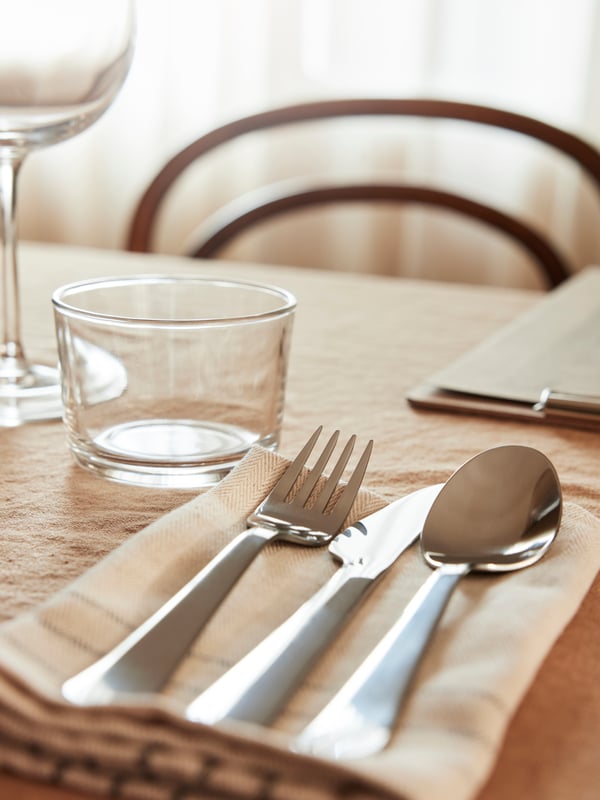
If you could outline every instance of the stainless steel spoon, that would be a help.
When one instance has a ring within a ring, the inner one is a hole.
[[[398,713],[423,654],[458,580],[473,570],[503,572],[530,566],[542,557],[556,536],[561,520],[562,500],[559,479],[551,462],[537,450],[519,445],[507,445],[488,450],[474,457],[454,473],[439,494],[426,519],[421,538],[422,553],[427,563],[436,569],[410,602],[400,618],[320,714],[301,732],[292,745],[294,750],[334,759],[359,758],[374,754],[386,746]]]

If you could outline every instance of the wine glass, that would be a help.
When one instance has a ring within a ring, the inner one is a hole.
[[[25,355],[21,334],[19,289],[17,263],[16,194],[18,174],[26,156],[33,150],[68,139],[91,126],[111,104],[124,81],[132,58],[135,13],[133,0],[0,0],[0,228],[2,232],[2,293],[3,337],[0,346],[0,426],[15,426],[31,421],[61,417],[62,411],[58,371],[55,367],[31,363]]]

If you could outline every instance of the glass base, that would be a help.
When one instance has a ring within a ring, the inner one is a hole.
[[[0,427],[14,427],[31,422],[45,420],[62,419],[63,411],[59,374],[58,369],[40,365],[33,365],[29,367],[26,381],[16,383],[8,382],[4,383],[0,382]]]
[[[105,431],[88,444],[72,439],[70,445],[76,460],[86,469],[109,480],[145,487],[198,490],[207,489],[223,479],[255,443],[271,450],[276,447],[276,436],[260,440],[257,434],[236,426],[184,419],[145,419],[117,425]]]

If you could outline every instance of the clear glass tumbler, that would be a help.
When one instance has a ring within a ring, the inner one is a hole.
[[[139,275],[80,282],[60,288],[53,295],[65,421],[69,445],[77,461],[85,468],[113,480],[145,486],[193,489],[208,487],[222,478],[255,443],[274,450],[278,442],[282,419],[290,340],[296,300],[287,290],[255,283],[190,276]]]

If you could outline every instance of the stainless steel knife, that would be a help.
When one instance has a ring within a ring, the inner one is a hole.
[[[339,631],[351,612],[379,577],[418,537],[431,506],[443,484],[437,484],[414,492],[355,523],[336,537],[328,547],[332,555],[343,563],[327,583],[282,624],[186,707],[184,716],[191,721],[213,724],[232,718],[266,725],[277,715],[321,653]]]

